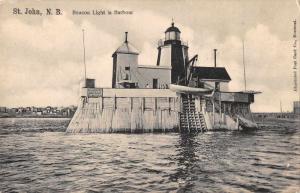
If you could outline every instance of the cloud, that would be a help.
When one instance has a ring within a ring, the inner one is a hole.
[[[18,18],[9,18],[2,21],[0,25],[0,40],[1,44],[0,51],[0,71],[5,73],[0,78],[0,105],[8,106],[39,105],[63,105],[76,104],[79,87],[79,81],[82,77],[83,71],[82,29],[85,29],[86,60],[88,77],[95,78],[97,86],[109,87],[111,83],[112,60],[111,55],[122,42],[118,28],[108,28],[86,19],[75,22],[72,17],[65,16],[44,18],[40,22],[35,24],[26,22]],[[253,106],[253,111],[279,111],[279,100],[282,100],[283,108],[287,110],[291,109],[292,101],[297,98],[296,93],[292,91],[293,82],[292,69],[291,41],[282,40],[264,24],[259,24],[247,29],[244,35],[245,49],[245,60],[247,76],[247,89],[259,90],[264,93],[256,96],[256,102]],[[240,36],[230,35],[220,40],[209,30],[194,31],[191,26],[175,21],[175,25],[181,30],[182,39],[189,42],[189,53],[190,59],[195,54],[199,55],[198,65],[205,66],[213,66],[213,49],[218,48],[217,66],[225,66],[232,79],[229,85],[230,91],[238,91],[243,90],[243,73],[242,40]],[[140,50],[139,64],[155,65],[157,57],[157,42],[159,38],[163,38],[165,29],[170,26],[171,21],[168,17],[149,10],[136,11],[134,15],[126,17],[117,17],[113,19],[115,26],[121,25],[122,30],[129,31],[129,41]]]
[[[256,101],[252,106],[252,111],[279,111],[279,101],[282,100],[283,109],[288,110],[292,110],[292,101],[297,99],[297,94],[292,90],[293,83],[291,47],[292,41],[280,40],[280,38],[270,31],[269,27],[263,24],[259,24],[247,30],[243,38],[236,36],[228,36],[221,41],[207,31],[195,32],[189,27],[178,24],[183,36],[189,43],[189,54],[191,58],[195,54],[199,55],[198,65],[205,66],[213,66],[214,62],[213,55],[213,49],[217,47],[217,65],[226,67],[232,79],[229,85],[229,91],[240,91],[244,90],[243,41],[244,38],[246,76],[247,86],[247,90],[251,90],[262,91],[263,93],[256,96]],[[144,31],[149,37],[144,43],[141,50],[140,61],[141,64],[148,64],[155,65],[157,54],[156,44],[152,42],[157,39],[158,34],[162,34],[162,32],[169,24],[169,19],[154,15],[150,12],[146,12],[143,16],[150,21],[161,21],[156,25],[145,25]],[[129,26],[136,26],[133,23],[138,21],[128,21],[133,24]]]
[[[293,91],[292,52],[292,42],[282,40],[270,31],[266,25],[258,24],[254,28],[250,28],[246,33],[244,38],[246,74],[247,90],[256,90],[264,92],[260,95],[256,95],[256,101],[252,109],[255,111],[279,111],[279,102],[281,99],[284,110],[292,110],[292,101],[297,99],[297,93]],[[214,37],[204,33],[202,36],[207,38],[199,38],[195,37],[196,42],[201,42],[200,46],[195,45],[194,50],[197,50],[199,55],[199,60],[198,64],[204,66],[213,66],[213,49],[218,48],[217,66],[225,66],[232,79],[232,80],[229,84],[229,89],[232,91],[239,91],[244,90],[243,57],[243,40],[236,36],[229,36],[219,43]]]
[[[279,101],[282,100],[283,110],[292,110],[292,101],[297,99],[297,93],[293,91],[292,53],[292,40],[286,41],[280,40],[276,35],[271,32],[267,26],[260,24],[253,29],[249,30],[246,34],[246,40],[245,44],[246,50],[246,65],[248,78],[247,79],[249,88],[256,88],[262,91],[264,93],[257,97],[257,105],[254,107],[259,111],[264,111],[268,110],[273,111],[279,111]]]
[[[140,49],[140,53],[139,60],[141,64],[148,65],[156,65],[157,59],[157,47],[159,39],[164,39],[165,31],[167,28],[171,26],[172,19],[152,11],[148,10],[144,10],[142,11],[138,11],[133,15],[129,17],[123,17],[119,19],[123,22],[126,23],[126,27],[129,31],[129,41],[131,41],[131,36],[135,36],[135,42],[130,42],[136,45],[141,45]],[[184,41],[192,42],[194,38],[194,31],[190,27],[183,24],[175,21],[175,26],[179,28],[183,32],[181,37]]]
[[[3,72],[0,78],[0,91],[1,105],[5,105],[14,106],[27,104],[38,105],[46,105],[49,103],[61,105],[76,104],[79,84],[79,80],[83,75],[83,57],[82,34],[82,28],[86,29],[85,36],[87,73],[89,77],[98,79],[99,86],[105,86],[110,79],[111,73],[111,52],[117,45],[117,39],[106,32],[99,29],[88,21],[84,21],[77,25],[65,16],[48,18],[43,20],[41,25],[31,25],[17,19],[8,19],[2,22],[0,27],[1,41],[2,45],[0,59],[0,71]],[[63,99],[64,94],[67,98]],[[70,97],[71,95],[76,97]]]

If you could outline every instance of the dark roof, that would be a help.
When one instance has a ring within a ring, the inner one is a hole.
[[[198,67],[193,67],[192,70],[193,73],[192,77],[199,77],[199,79],[208,80],[213,80],[226,81],[230,81],[231,79],[229,75],[224,67],[202,67],[196,66]]]
[[[172,26],[168,28],[165,32],[165,33],[173,31],[181,33],[180,32],[180,30],[176,27],[174,26],[174,22],[172,22]]]

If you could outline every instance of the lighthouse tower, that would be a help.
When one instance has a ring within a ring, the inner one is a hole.
[[[139,53],[137,49],[131,44],[128,41],[128,34],[129,33],[125,32],[125,40],[123,44],[114,52],[112,56],[113,58],[113,67],[112,84],[112,88],[133,88],[137,86],[137,79],[134,75],[135,72],[137,72],[138,64],[138,57]]]
[[[172,68],[171,73],[171,83],[183,84],[185,82],[186,76],[186,65],[188,61],[188,48],[187,43],[183,42],[180,37],[181,32],[178,28],[174,26],[174,22],[172,22],[170,27],[165,31],[165,36],[164,40],[160,40],[158,44],[158,51],[157,66],[168,66]]]

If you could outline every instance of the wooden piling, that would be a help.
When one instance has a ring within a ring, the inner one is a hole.
[[[180,105],[177,97],[125,97],[121,98],[115,95],[108,97],[101,96],[97,99],[90,100],[86,103],[85,98],[81,98],[79,105],[66,131],[76,133],[80,132],[84,133],[89,132],[98,132],[102,133],[113,132],[155,132],[156,130],[163,131],[172,130],[175,128],[179,128],[179,112],[178,112]],[[127,105],[125,101],[128,101]],[[169,107],[169,113],[167,111]]]

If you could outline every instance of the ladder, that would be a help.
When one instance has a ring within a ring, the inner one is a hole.
[[[180,114],[180,125],[181,131],[186,132],[202,132],[207,130],[204,117],[202,113],[201,112],[197,112],[195,108],[195,98],[192,97],[192,95],[182,95],[182,110]]]

